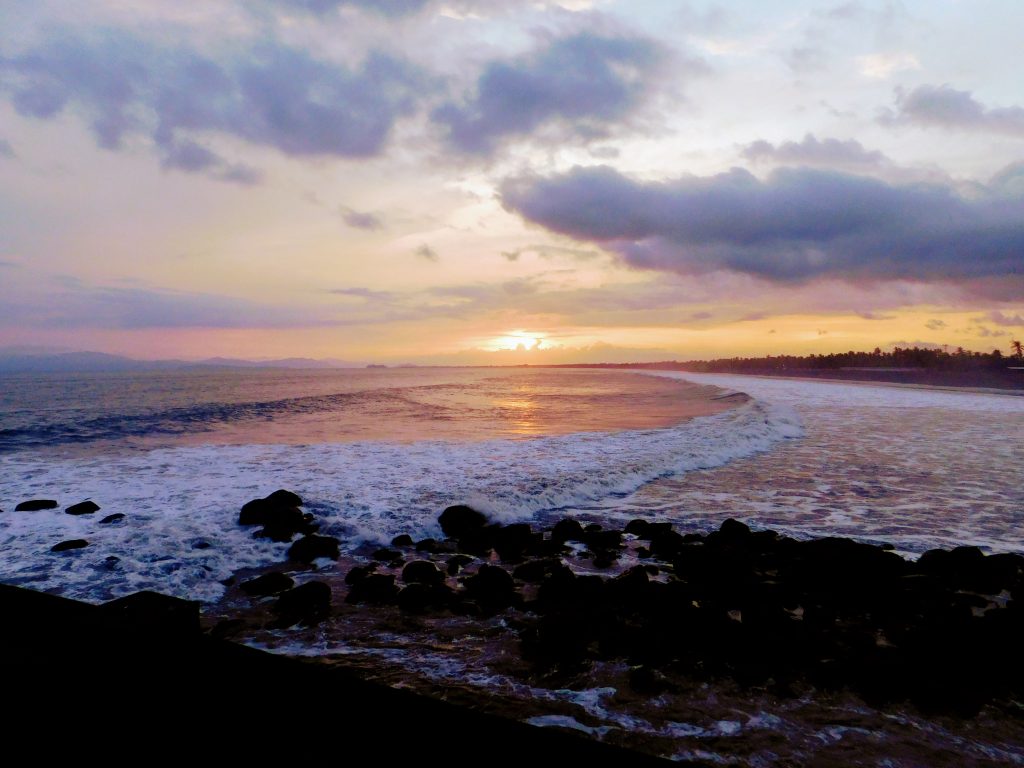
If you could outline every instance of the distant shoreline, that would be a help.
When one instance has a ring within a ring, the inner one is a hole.
[[[955,373],[947,374],[941,372],[927,371],[916,377],[914,381],[898,380],[891,372],[877,371],[802,371],[797,375],[781,374],[765,372],[747,373],[723,371],[719,372],[702,372],[679,369],[681,373],[691,373],[703,375],[725,375],[746,376],[765,379],[778,379],[804,381],[823,381],[847,384],[865,384],[881,386],[928,390],[967,392],[1020,397],[1024,396],[1024,373],[1018,387],[994,386],[987,386],[983,383],[966,381],[967,377]]]

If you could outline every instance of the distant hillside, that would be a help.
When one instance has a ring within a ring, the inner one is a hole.
[[[215,358],[200,361],[168,360],[139,360],[127,357],[97,352],[65,352],[25,351],[24,347],[0,349],[0,373],[69,373],[134,372],[200,369],[204,368],[245,369],[265,368],[284,369],[327,369],[363,367],[359,364],[338,360],[320,360],[304,358],[292,358],[262,361],[253,361],[241,359]]]

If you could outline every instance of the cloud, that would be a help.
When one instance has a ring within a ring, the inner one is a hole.
[[[432,0],[274,0],[275,4],[286,8],[306,12],[320,17],[346,7],[352,7],[375,12],[385,16],[393,17],[416,14],[429,4]]]
[[[905,52],[892,52],[890,53],[881,53],[862,56],[857,59],[861,74],[867,77],[875,79],[886,79],[895,72],[921,69],[921,64],[915,55]]]
[[[17,156],[11,144],[7,140],[0,138],[0,157],[13,158]]]
[[[789,141],[775,145],[763,140],[756,141],[744,147],[741,154],[745,159],[755,162],[769,162],[779,164],[845,168],[853,168],[876,169],[887,166],[890,162],[884,154],[878,151],[869,151],[857,140],[842,140],[830,138],[819,140],[808,132],[801,142]]]
[[[1024,135],[1024,108],[1017,106],[998,108],[988,108],[974,98],[970,91],[959,91],[946,84],[940,86],[922,85],[909,92],[898,89],[896,93],[896,109],[883,112],[880,120],[885,124],[907,124],[1018,135]]]
[[[619,37],[583,32],[556,40],[526,56],[508,61],[495,61],[486,67],[477,82],[475,92],[461,101],[447,101],[433,111],[432,119],[445,129],[447,143],[461,153],[487,155],[502,141],[531,134],[544,127],[557,123],[569,138],[584,142],[609,137],[613,128],[630,120],[651,94],[658,79],[656,73],[665,58],[662,48],[652,40],[636,37]]]
[[[861,176],[804,168],[779,168],[763,182],[741,168],[710,177],[687,176],[662,182],[635,181],[606,166],[577,168],[553,177],[526,176],[507,180],[500,189],[504,206],[545,229],[601,246],[617,254],[627,266],[690,275],[726,270],[778,283],[799,283],[815,279],[940,281],[993,278],[1018,280],[1008,290],[1020,292],[1019,277],[1024,270],[1024,220],[1020,215],[1020,199],[991,192],[968,200],[945,186],[921,184],[900,186]]]
[[[344,222],[351,227],[371,231],[376,231],[384,228],[384,223],[379,217],[372,213],[368,212],[360,212],[348,207],[342,206],[340,209],[340,213]]]
[[[20,115],[48,120],[70,110],[87,119],[98,145],[109,150],[121,149],[129,137],[144,136],[158,149],[164,167],[190,172],[208,173],[231,182],[252,183],[257,177],[254,169],[229,163],[208,146],[207,137],[219,135],[274,149],[291,156],[368,157],[381,153],[396,120],[410,112],[426,85],[426,78],[410,65],[387,54],[372,51],[358,67],[351,68],[315,57],[305,50],[263,40],[214,59],[185,44],[161,45],[123,31],[105,30],[83,35],[67,29],[50,35],[39,46],[0,60],[0,92],[6,92]]]
[[[993,330],[986,327],[979,327],[975,332],[978,337],[1003,337],[1008,335],[1008,332],[1003,330]]]
[[[416,256],[432,262],[438,262],[440,257],[438,253],[432,248],[428,244],[424,243],[417,247],[414,252]]]
[[[931,330],[939,330],[948,326],[945,321],[938,319],[930,319],[925,323],[925,327]]]
[[[1024,326],[1024,318],[1020,314],[1010,315],[1006,315],[998,311],[993,311],[988,314],[986,319],[990,322],[1003,326],[1011,327]]]

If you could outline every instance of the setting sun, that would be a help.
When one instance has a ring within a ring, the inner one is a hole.
[[[489,351],[516,350],[535,350],[541,348],[545,338],[545,334],[517,330],[491,339],[484,343],[483,348]]]

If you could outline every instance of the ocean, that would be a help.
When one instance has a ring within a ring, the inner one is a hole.
[[[890,545],[909,559],[931,548],[975,544],[987,552],[1024,552],[1024,396],[738,376],[576,369],[374,369],[326,371],[219,371],[0,378],[0,581],[96,602],[147,588],[202,602],[209,621],[246,615],[250,601],[229,591],[230,580],[282,562],[288,545],[255,538],[236,523],[241,504],[282,487],[299,493],[326,533],[342,540],[341,561],[293,575],[300,581],[321,577],[342,590],[344,572],[396,535],[441,536],[436,517],[448,504],[469,503],[501,522],[548,524],[565,516],[607,525],[640,518],[671,521],[679,532],[708,532],[730,517],[797,538],[837,535]],[[723,684],[702,683],[650,701],[626,694],[628,671],[602,662],[575,680],[537,680],[508,661],[515,634],[502,616],[466,625],[461,619],[417,620],[346,608],[328,622],[311,628],[252,628],[239,638],[258,647],[357,668],[371,678],[472,704],[487,696],[492,708],[543,726],[565,727],[671,757],[751,765],[802,764],[824,754],[876,755],[864,764],[975,764],[1024,762],[1020,727],[986,714],[966,727],[922,718],[912,712],[878,713],[848,694],[780,701]],[[13,506],[28,498],[55,498],[58,509],[15,513]],[[63,507],[90,498],[102,511],[81,518],[64,514]],[[81,538],[90,546],[73,552],[50,553],[55,542]],[[118,524],[99,524],[111,512],[126,515]]]

